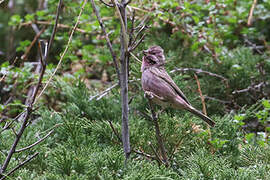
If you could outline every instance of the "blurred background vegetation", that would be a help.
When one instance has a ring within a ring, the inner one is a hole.
[[[110,53],[96,17],[89,1],[85,7],[67,53],[52,82],[37,103],[38,110],[31,115],[31,127],[26,130],[18,146],[22,148],[35,142],[52,128],[57,126],[54,133],[43,142],[31,150],[15,154],[9,166],[9,170],[34,152],[40,152],[39,156],[17,171],[10,178],[31,179],[270,179],[269,115],[270,105],[269,99],[270,95],[270,2],[266,0],[218,0],[214,1],[204,0],[191,1],[187,0],[139,0],[130,2],[127,8],[129,18],[135,11],[135,24],[139,26],[142,21],[148,26],[143,43],[133,52],[140,60],[142,56],[141,51],[152,45],[159,45],[164,49],[166,57],[166,69],[196,108],[202,109],[202,104],[194,74],[197,74],[207,107],[207,114],[217,122],[217,126],[210,131],[200,120],[188,113],[168,109],[158,117],[171,166],[166,167],[146,156],[133,152],[127,167],[122,166],[124,159],[121,144],[111,126],[121,135],[121,107],[118,88],[114,88],[104,97],[90,101],[89,98],[117,82],[117,78]],[[37,33],[44,30],[39,38],[48,40],[52,32],[58,0],[3,0],[0,5],[0,123],[1,129],[23,110],[29,88],[38,81],[38,74],[34,73],[38,58],[38,49],[36,44],[30,45]],[[149,114],[149,109],[143,95],[139,79],[141,75],[139,62],[131,56],[129,73],[130,121],[131,145],[133,149],[155,156],[154,150],[157,146],[153,124],[145,115]],[[78,17],[83,0],[64,0],[54,44],[49,56],[43,84],[45,84],[55,68],[66,45],[72,29]],[[95,1],[98,7],[115,51],[120,54],[120,24],[115,8],[108,7],[98,1]],[[15,122],[8,131],[0,132],[0,164],[2,164],[14,139],[13,129],[18,130],[20,122]],[[129,20],[129,27],[133,26]]]

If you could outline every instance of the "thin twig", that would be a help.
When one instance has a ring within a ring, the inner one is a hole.
[[[259,49],[266,48],[263,46],[258,46],[255,44],[249,41],[247,37],[246,36],[244,41],[247,43],[247,44],[251,46],[251,48],[256,50],[258,53],[262,55],[264,53]]]
[[[105,37],[107,44],[108,47],[112,56],[113,61],[119,81],[120,83],[120,73],[119,66],[117,61],[116,54],[113,50],[111,42],[109,38],[109,37],[108,33],[107,33],[99,12],[97,9],[96,4],[95,6],[94,0],[90,0],[90,1],[92,5],[93,10],[96,16],[101,28],[103,33],[105,36]]]
[[[135,12],[137,11],[134,10],[130,12],[132,13],[131,17],[131,29],[129,35],[129,42],[128,46],[130,47],[132,43],[133,39],[134,30],[135,18]]]
[[[56,32],[57,31],[58,21],[61,9],[62,4],[62,0],[59,0],[59,1],[56,14],[55,22],[52,33],[50,37],[50,38],[48,46],[48,52],[49,52],[52,46],[52,42],[53,43]],[[49,53],[47,53],[44,58],[44,60],[45,62]]]
[[[34,158],[40,153],[38,152],[35,153],[35,154],[30,157],[29,158],[18,165],[9,172],[6,174],[0,174],[0,175],[4,175],[3,176],[0,180],[4,180],[5,178],[9,176],[13,173],[18,169],[22,167],[22,166],[30,161]]]
[[[113,132],[119,141],[120,142],[122,142],[121,138],[116,130],[113,125],[111,121],[110,120],[108,121],[111,128]]]
[[[201,90],[200,83],[196,74],[194,74],[195,79],[197,83],[198,90],[201,100],[203,108],[203,112],[207,117],[207,114],[205,102],[204,97]]]
[[[155,130],[157,142],[161,153],[162,159],[165,165],[168,166],[169,164],[168,165],[168,160],[166,151],[163,141],[160,130],[158,120],[156,114],[154,110],[153,105],[150,99],[147,101],[149,101],[149,105],[151,112],[153,121],[155,126]]]
[[[135,56],[132,52],[130,52],[131,56],[138,62],[141,64],[143,62]]]
[[[129,0],[123,4],[126,6],[132,2],[132,0]]]
[[[219,102],[225,104],[230,104],[231,102],[230,101],[226,101],[215,98],[214,97],[204,96],[204,99],[207,99]]]
[[[252,20],[253,14],[257,1],[258,0],[253,0],[253,3],[249,13],[247,25],[249,26],[253,23],[251,22]]]
[[[192,68],[177,68],[169,72],[172,73],[177,72],[181,72],[186,73],[188,71],[196,72],[198,74],[202,73],[210,76],[218,78],[224,81],[228,81],[228,79],[220,75],[210,72],[200,69]]]
[[[153,160],[158,160],[158,158],[156,158],[156,157],[143,152],[138,150],[132,149],[132,151],[139,155],[140,155],[144,156]]]
[[[53,25],[55,24],[49,21],[32,21],[34,22],[30,21],[32,22],[27,22],[19,24],[22,26],[28,26],[34,24],[45,25],[50,26],[48,25]],[[59,24],[58,23],[57,28],[68,29],[72,29],[72,27],[68,25],[63,24]],[[75,31],[86,34],[92,33],[87,31],[86,30],[78,28],[77,27]]]
[[[139,41],[135,42],[133,46],[129,48],[129,52],[131,52],[137,48],[142,42],[144,39],[146,35],[147,34],[143,34]]]
[[[38,34],[36,34],[33,40],[29,46],[27,48],[25,52],[21,57],[22,60],[26,60],[26,58],[27,58],[30,51],[33,46],[36,42],[40,36],[45,30],[45,26]]]
[[[51,82],[57,71],[60,67],[64,57],[67,52],[72,39],[74,33],[79,23],[80,18],[85,6],[87,2],[87,0],[84,0],[84,2],[82,6],[76,22],[73,28],[69,37],[68,42],[65,48],[63,53],[61,54],[60,59],[54,71],[51,75],[49,79],[42,90],[41,91],[39,95],[37,97],[35,103],[34,101],[34,105],[37,101],[39,99],[46,89]],[[47,59],[45,58],[44,58],[45,60]]]
[[[37,145],[43,141],[48,137],[55,131],[53,130],[52,129],[49,133],[42,138],[37,141],[34,143],[28,146],[15,151],[15,153],[18,153],[24,151],[33,147]]]
[[[221,79],[225,84],[227,88],[229,87],[228,83],[228,79],[220,75],[210,72],[200,69],[192,68],[177,68],[169,72],[171,73],[180,72],[185,73],[189,71],[194,72],[198,74],[200,74],[200,73],[208,75],[214,77]]]
[[[90,101],[91,101],[96,98],[98,99],[96,100],[99,100],[114,88],[118,86],[119,84],[120,83],[116,83],[114,84],[105,90],[100,93],[97,94],[90,97],[89,100]]]
[[[245,93],[251,91],[258,91],[267,85],[269,83],[260,82],[262,83],[260,83],[256,85],[251,85],[244,89],[240,90],[236,90],[231,93],[234,94],[234,95],[237,94]]]
[[[13,119],[1,129],[0,134],[9,128],[17,119],[18,118],[15,118]],[[17,117],[19,117],[18,115]]]
[[[109,7],[114,7],[114,4],[110,4],[105,2],[106,1],[100,0],[100,2],[101,2],[105,5]]]
[[[151,121],[152,122],[153,121],[152,117],[147,114],[147,113],[137,110],[136,112],[140,115],[147,120]]]
[[[156,157],[156,159],[159,165],[163,164],[163,162],[157,152],[153,146],[151,142],[148,143],[148,144],[154,153]]]

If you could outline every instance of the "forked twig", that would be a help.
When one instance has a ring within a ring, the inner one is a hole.
[[[3,175],[0,180],[3,180],[9,176],[13,173],[18,169],[20,168],[25,164],[29,162],[36,157],[39,153],[40,152],[37,152],[34,154],[26,160],[21,163],[14,168],[9,172],[7,174],[3,174]]]

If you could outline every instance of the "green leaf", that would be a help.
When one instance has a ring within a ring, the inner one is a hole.
[[[12,16],[11,17],[8,23],[9,26],[16,26],[20,24],[20,22],[22,22],[21,16],[17,14],[16,14]]]
[[[270,105],[269,100],[263,100],[262,103],[265,108],[270,108]]]
[[[36,20],[35,19],[35,15],[33,14],[27,14],[25,17],[25,21],[28,22]]]

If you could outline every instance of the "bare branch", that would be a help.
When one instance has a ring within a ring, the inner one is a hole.
[[[24,151],[33,147],[37,145],[43,141],[48,137],[55,131],[53,130],[52,129],[49,133],[42,138],[37,141],[34,143],[28,146],[15,151],[15,153],[18,153]]]
[[[120,83],[120,73],[119,66],[117,61],[116,54],[113,50],[111,42],[109,38],[109,37],[108,33],[107,33],[99,12],[97,9],[96,4],[95,6],[94,0],[90,0],[90,1],[92,5],[93,10],[96,16],[105,37],[107,44],[108,47],[112,56],[113,61],[116,71],[116,72]]]
[[[218,78],[225,82],[227,88],[228,86],[228,79],[220,75],[210,72],[200,69],[190,68],[177,68],[169,72],[172,73],[179,72],[186,73],[187,71],[191,71],[196,73],[199,74],[201,73],[204,74],[214,77]]]
[[[55,24],[49,21],[34,21],[32,22],[27,22],[19,24],[22,26],[27,26],[35,24],[44,25],[49,26],[47,25],[51,25]],[[67,29],[71,29],[74,28],[68,25],[63,24],[59,24],[58,23],[57,28]],[[87,34],[91,33],[83,29],[78,28],[77,27],[75,31],[86,34]]]
[[[137,41],[130,49],[129,47],[129,52],[131,52],[137,48],[137,46],[139,46],[141,44],[145,37],[145,34],[143,34],[139,41]]]
[[[123,4],[126,6],[132,2],[132,0],[129,0]]]
[[[134,28],[135,20],[135,10],[131,11],[132,15],[131,16],[131,29],[129,35],[129,42],[128,46],[130,47],[133,41]]]
[[[52,44],[54,40],[55,35],[57,30],[58,22],[59,17],[61,9],[62,4],[62,0],[59,0],[59,1],[56,14],[55,22],[51,36],[49,41],[48,48],[48,52],[50,51]],[[49,53],[46,55],[45,54],[44,61],[46,62],[47,57]]]
[[[22,166],[30,161],[36,157],[39,153],[40,152],[36,152],[35,154],[30,157],[26,160],[21,163],[11,170],[11,171],[4,175],[5,174],[0,174],[2,176],[0,180],[4,180],[5,178],[9,176],[13,173],[18,169],[22,167]]]
[[[42,64],[42,68],[41,73],[40,73],[38,82],[34,88],[33,93],[30,100],[24,113],[22,113],[20,117],[22,117],[22,123],[20,128],[19,129],[18,133],[15,132],[16,136],[14,141],[2,166],[0,170],[0,178],[4,179],[3,173],[5,172],[7,168],[12,156],[15,152],[17,146],[27,126],[28,120],[30,116],[33,111],[33,106],[36,99],[36,96],[41,84],[44,74],[46,66],[47,65],[43,66]],[[59,2],[56,17],[56,23],[52,34],[50,40],[48,49],[52,44],[56,31],[60,9],[62,2],[62,0],[59,0]],[[20,167],[24,165],[24,164],[32,159],[31,157],[30,160],[28,160],[24,163],[23,163],[12,171],[13,172]],[[48,53],[45,53],[45,61],[48,56]]]
[[[44,67],[46,64],[46,62],[44,62],[43,57],[41,45],[41,43],[39,40],[38,45],[38,49],[40,58],[39,58],[40,60],[40,64]],[[47,47],[46,48],[47,50]]]
[[[232,94],[236,94],[245,93],[251,91],[259,91],[269,83],[262,82],[256,85],[251,85],[246,88],[247,89],[237,90],[233,91]]]
[[[113,132],[116,136],[120,143],[121,141],[122,143],[122,139],[121,138],[114,127],[111,121],[110,120],[108,121],[111,128]]]
[[[154,156],[150,155],[138,150],[132,149],[132,151],[139,155],[146,156],[144,157],[149,158],[153,160],[159,160]]]
[[[214,97],[204,96],[205,99],[207,99],[219,102],[224,104],[228,104],[232,102],[228,101],[226,101],[215,98]]]
[[[257,0],[253,0],[253,3],[249,13],[247,25],[249,26],[253,23],[251,23],[253,15],[254,10],[257,3]]]
[[[132,52],[130,52],[131,56],[138,62],[141,64],[143,62],[135,56]]]
[[[97,100],[99,100],[103,97],[108,94],[108,92],[112,91],[111,90],[119,85],[119,83],[116,83],[114,84],[105,90],[103,91],[102,92],[90,97],[89,100],[90,101],[94,100],[93,99],[97,98]]]
[[[122,42],[124,46],[125,52],[125,53],[128,52],[128,41],[127,26],[126,17],[125,6],[123,5],[119,6],[122,8],[122,12],[121,13],[120,9],[117,4],[118,4],[117,0],[113,0],[115,7],[116,10],[119,16],[120,21],[121,25],[121,35],[123,42]]]
[[[150,99],[148,99],[149,105],[151,112],[153,121],[155,126],[155,130],[157,142],[161,153],[162,158],[162,162],[166,165],[164,166],[169,166],[168,161],[166,150],[164,145],[160,130],[158,122],[158,119],[156,113],[155,113],[153,105]]]
[[[247,39],[247,38],[246,36],[244,40],[245,42],[246,43],[251,46],[251,48],[256,50],[259,54],[263,54],[263,53],[260,49],[264,48],[264,46],[258,46],[255,44],[251,42]]]
[[[201,100],[203,108],[203,112],[206,116],[207,114],[206,107],[204,97],[202,94],[201,87],[200,88],[200,83],[196,74],[194,74],[195,79],[197,83],[199,95],[200,95]]]
[[[110,4],[105,2],[106,1],[100,0],[100,2],[101,2],[107,6],[110,7],[114,7],[114,4]]]
[[[44,28],[37,34],[36,35],[31,43],[27,48],[25,52],[21,57],[21,59],[26,60],[27,57],[31,49],[40,36],[45,30],[45,28]]]
[[[148,144],[154,153],[156,157],[155,159],[156,159],[159,165],[163,164],[161,159],[159,155],[153,146],[151,142],[148,143]]]

